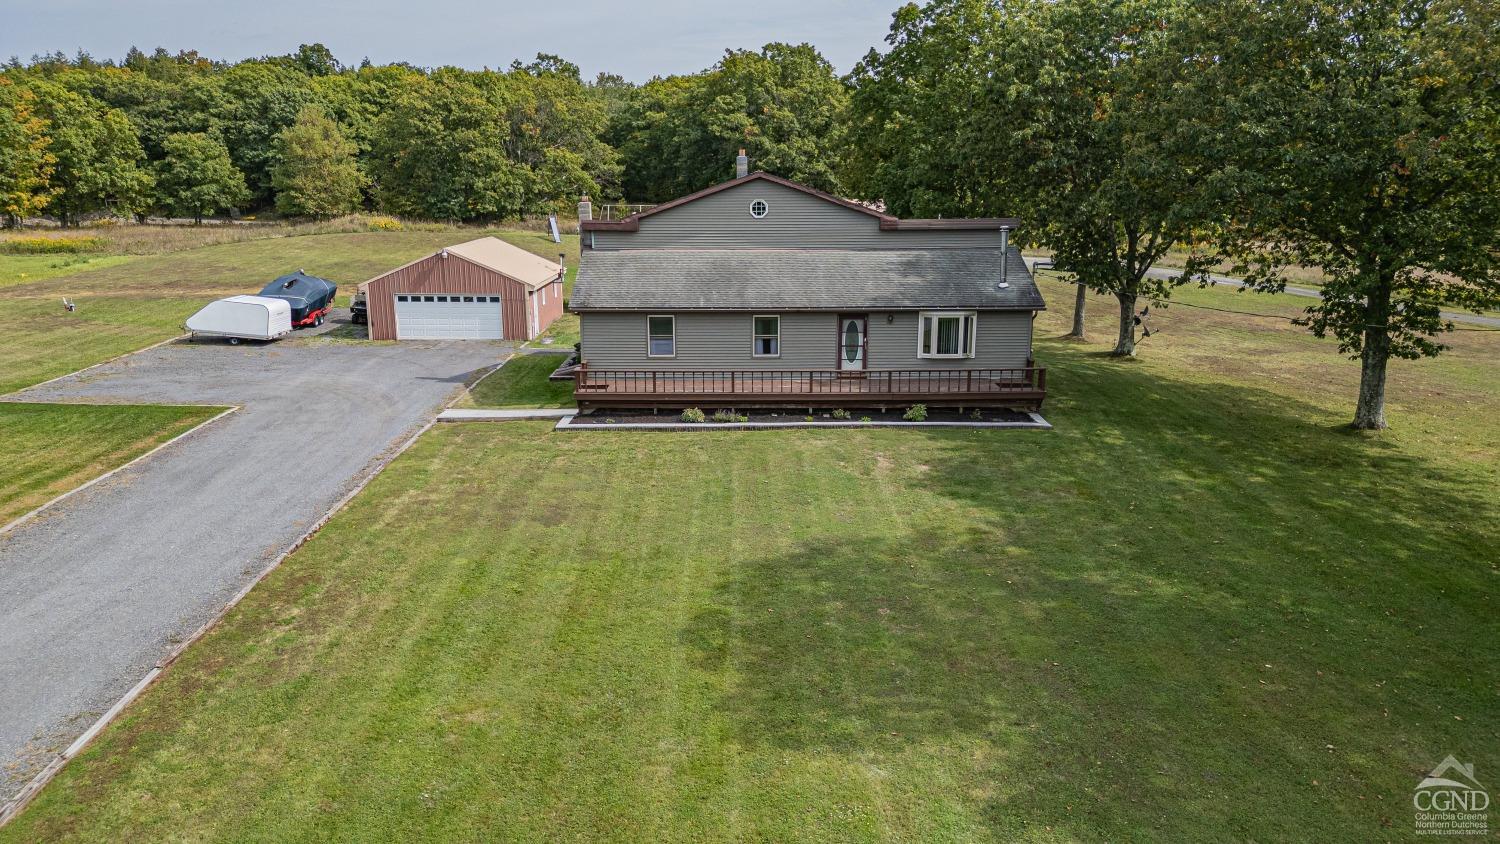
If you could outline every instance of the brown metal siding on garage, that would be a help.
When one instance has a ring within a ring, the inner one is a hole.
[[[541,331],[545,331],[552,322],[563,314],[564,284],[560,280],[538,288],[532,295],[533,301],[537,306]]]
[[[451,254],[445,258],[439,253],[392,272],[369,283],[367,297],[371,339],[384,340],[398,339],[394,295],[411,293],[432,294],[497,295],[501,297],[502,329],[505,340],[531,338],[526,310],[529,288],[520,282]],[[544,330],[551,320],[543,313],[540,327]],[[547,305],[551,306],[552,297],[550,290]]]

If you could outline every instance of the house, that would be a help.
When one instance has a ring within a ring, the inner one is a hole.
[[[617,220],[595,220],[587,198],[580,204],[581,262],[569,306],[581,320],[581,359],[575,373],[575,395],[582,409],[606,407],[882,407],[918,403],[941,406],[1039,408],[1045,396],[1045,369],[1035,366],[1032,353],[1033,318],[1045,304],[1018,250],[1008,244],[1012,219],[901,219],[763,172],[748,173],[742,152],[735,179]]]
[[[492,236],[454,245],[370,279],[359,287],[366,297],[370,339],[451,339],[530,340],[541,334],[563,311],[564,265],[546,259]]]

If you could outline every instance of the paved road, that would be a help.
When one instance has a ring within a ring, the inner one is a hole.
[[[1441,311],[1442,317],[1457,323],[1464,323],[1489,327],[1500,328],[1500,318],[1464,312]],[[1285,294],[1311,298],[1321,298],[1321,292],[1315,288],[1292,285],[1288,285],[1284,290]],[[1174,278],[1181,274],[1181,270],[1175,268],[1154,266],[1146,272],[1150,277],[1163,279]],[[1210,274],[1208,278],[1216,284],[1238,287],[1246,287],[1242,279],[1218,274]],[[1028,267],[1042,259],[1027,258]]]
[[[375,460],[421,425],[474,370],[493,364],[509,350],[505,344],[484,342],[381,345],[313,340],[260,345],[174,344],[149,350],[88,372],[10,396],[23,399],[231,404],[242,409],[179,441],[128,470],[65,501],[0,538],[0,803],[14,795],[32,773],[77,736],[181,640],[205,621],[367,474]]]

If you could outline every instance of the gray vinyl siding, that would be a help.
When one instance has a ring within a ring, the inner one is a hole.
[[[643,218],[637,232],[603,231],[585,233],[585,246],[592,237],[592,249],[695,248],[818,248],[841,249],[908,249],[1000,246],[1000,232],[981,230],[933,230],[881,231],[878,218],[771,182],[755,180]],[[749,211],[752,200],[765,200],[770,208],[764,219],[751,218]]]
[[[975,358],[941,359],[921,358],[917,356],[918,312],[893,312],[894,322],[887,324],[887,314],[871,313],[867,345],[869,369],[1014,368],[1025,366],[1031,352],[1032,312],[978,312],[975,333]]]
[[[676,357],[654,358],[646,356],[646,313],[588,312],[580,314],[583,359],[594,369],[682,370],[705,369],[834,369],[836,364],[838,333],[837,313],[781,313],[781,357],[775,358],[752,357],[752,314],[737,312],[676,312]],[[868,362],[870,369],[1012,368],[1025,366],[1031,353],[1032,312],[978,312],[975,358],[929,359],[917,357],[917,312],[869,313]]]
[[[646,313],[581,313],[581,338],[583,358],[593,367],[603,369],[824,369],[833,367],[836,353],[836,317],[832,314],[803,313],[781,314],[781,356],[776,358],[752,357],[752,313],[676,313],[676,358],[653,358],[646,355]],[[672,313],[664,310],[653,315]]]

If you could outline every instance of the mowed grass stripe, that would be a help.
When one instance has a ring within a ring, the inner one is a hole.
[[[43,504],[127,462],[220,413],[225,408],[207,407],[108,405],[64,405],[0,402],[0,497],[0,525],[4,525]]]

